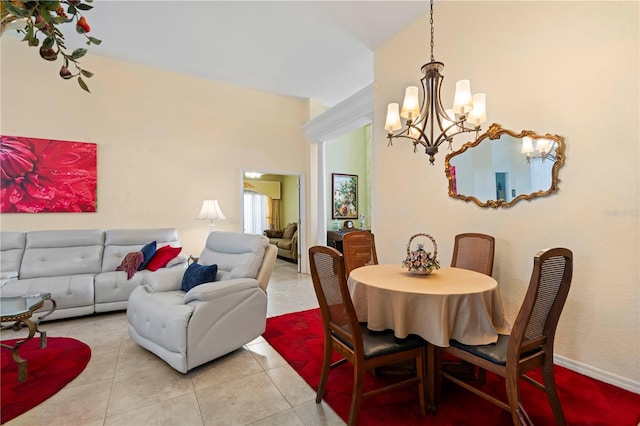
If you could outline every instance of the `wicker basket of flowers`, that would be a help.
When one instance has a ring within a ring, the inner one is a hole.
[[[402,263],[402,266],[408,269],[410,273],[418,275],[427,275],[440,268],[439,262],[437,258],[437,243],[433,237],[425,233],[420,233],[412,236],[407,245],[407,254],[405,259]],[[431,242],[434,249],[433,253],[429,252],[424,249],[424,244],[418,242],[416,250],[412,250],[412,241],[418,237],[427,237]]]

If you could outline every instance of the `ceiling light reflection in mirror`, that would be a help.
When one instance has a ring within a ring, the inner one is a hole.
[[[464,144],[461,149],[447,155],[445,162],[445,170],[448,180],[450,197],[474,202],[481,207],[510,207],[522,199],[530,200],[552,194],[558,190],[558,170],[564,163],[564,142],[562,136],[547,134],[538,134],[529,130],[524,130],[519,133],[503,128],[497,124],[492,124],[489,129],[474,141]]]

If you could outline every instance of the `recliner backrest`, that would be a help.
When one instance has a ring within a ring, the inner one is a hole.
[[[198,263],[205,265],[211,265],[216,264],[218,268],[217,280],[223,280],[237,278],[256,278],[264,256],[265,250],[269,243],[269,239],[263,235],[232,232],[217,231],[209,234],[205,247],[201,253],[199,258]]]

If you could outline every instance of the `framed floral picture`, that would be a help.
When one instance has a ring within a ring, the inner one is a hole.
[[[357,198],[358,190],[358,176],[355,175],[332,173],[332,219],[358,219],[358,202]]]
[[[76,142],[25,137],[0,135],[0,173],[1,177],[0,192],[0,212],[7,213],[85,212],[96,212],[97,198],[97,145],[93,143]]]

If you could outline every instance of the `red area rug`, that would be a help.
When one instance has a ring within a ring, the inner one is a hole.
[[[363,400],[360,413],[359,424],[364,425],[477,425],[512,425],[510,414],[468,391],[445,380],[436,415],[420,416],[417,387],[408,387],[404,390]],[[598,426],[602,425],[635,426],[640,422],[640,395],[616,387],[593,379],[556,365],[556,381],[567,424]],[[269,318],[263,336],[312,387],[317,390],[321,369],[323,345],[322,321],[319,309],[305,311]],[[347,422],[353,379],[353,367],[346,363],[330,372],[325,401]],[[534,423],[539,426],[556,424],[545,394],[526,382],[521,383],[521,398],[524,406]],[[505,396],[504,386],[500,378],[491,373],[487,373],[487,385],[498,395]],[[365,389],[379,386],[383,379],[368,374]],[[541,376],[534,371],[531,375],[540,380]]]
[[[28,380],[22,383],[18,382],[17,364],[13,360],[10,350],[2,348],[0,364],[1,375],[0,424],[5,423],[41,403],[56,393],[83,371],[91,357],[91,350],[86,344],[74,339],[62,337],[51,337],[47,339],[47,348],[39,349],[39,335],[35,337],[21,346],[19,350],[20,356],[27,361],[28,371]],[[1,343],[13,345],[17,340],[8,340]]]

